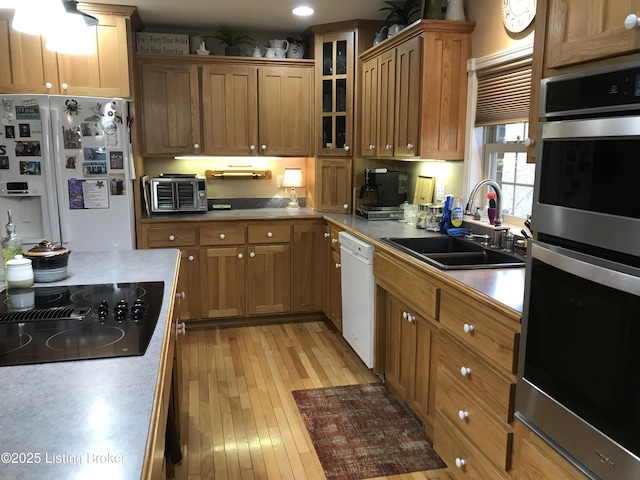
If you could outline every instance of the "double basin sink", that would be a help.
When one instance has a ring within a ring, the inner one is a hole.
[[[402,238],[383,238],[382,241],[441,270],[475,269],[521,267],[525,265],[524,259],[512,253],[508,253],[482,246],[473,240],[458,237],[440,236],[432,237]]]

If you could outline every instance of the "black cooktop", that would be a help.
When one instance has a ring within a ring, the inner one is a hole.
[[[34,287],[23,289],[6,289],[0,293],[0,366],[42,363],[62,361],[144,355],[156,326],[161,309],[164,287],[164,282],[139,282],[87,285]]]

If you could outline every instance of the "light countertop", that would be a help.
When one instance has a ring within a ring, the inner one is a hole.
[[[164,281],[165,286],[160,316],[146,353],[140,356],[60,362],[18,366],[0,367],[0,479],[68,480],[81,479],[139,479],[142,471],[165,329],[179,254],[178,249],[157,249],[98,253],[72,252],[69,258],[69,276],[64,281],[37,285],[43,286],[152,281]]]

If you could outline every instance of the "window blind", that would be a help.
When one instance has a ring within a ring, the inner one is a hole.
[[[477,71],[478,85],[475,126],[481,126],[528,121],[532,72],[532,57],[526,57],[515,62],[486,68]]]

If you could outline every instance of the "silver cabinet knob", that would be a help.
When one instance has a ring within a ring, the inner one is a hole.
[[[267,147],[264,143],[261,147],[262,151],[266,151]]]
[[[188,259],[190,262],[194,261],[195,257],[192,255],[191,254],[188,258]]]
[[[324,235],[325,238],[329,238],[330,237],[330,233],[325,232]]]
[[[195,144],[194,145],[194,149],[199,149],[199,144],[197,143]]]
[[[407,149],[412,150],[414,147],[415,146],[411,143],[408,143],[407,145]]]
[[[385,146],[386,151],[387,150],[391,150],[392,148],[392,146],[388,144]]]
[[[338,239],[333,238],[331,241],[333,244],[338,243]]]
[[[465,323],[463,326],[463,331],[468,334],[471,334],[474,330],[474,326],[470,324]]]
[[[177,299],[184,299],[186,296],[184,292],[177,292],[175,295]]]
[[[173,241],[175,240],[175,236],[173,235],[169,235],[168,239],[169,241]]]
[[[52,83],[48,82],[47,83],[46,81],[45,86],[47,89],[51,89],[52,87]]]
[[[186,333],[186,326],[185,322],[181,322],[176,324],[176,334],[179,335],[185,335]]]
[[[255,252],[252,252],[248,255],[252,258],[255,258],[256,255]]]
[[[344,204],[343,207],[344,210],[348,210],[349,209],[349,205],[348,204]]]
[[[68,84],[66,83],[62,83],[61,85],[61,89],[63,90],[67,90],[68,88]]]
[[[375,146],[371,144],[369,146],[369,150],[374,150],[375,148]]]
[[[523,142],[526,147],[529,147],[534,145],[535,143],[535,139],[530,138],[526,138]]]
[[[224,235],[223,233],[219,235],[219,238],[223,240],[224,239],[226,238],[225,233]]]
[[[242,259],[243,258],[243,254],[241,253],[240,252],[237,256],[238,259]]]
[[[341,268],[341,263],[336,263],[335,266],[336,270],[337,269]]]
[[[268,238],[272,238],[273,237],[273,233],[272,232],[268,232],[267,235]]]
[[[461,468],[466,464],[466,461],[464,459],[460,458],[456,458],[455,461],[456,467]]]
[[[250,151],[255,151],[256,148],[255,145],[250,145],[249,147]]]
[[[460,420],[464,420],[468,418],[469,417],[469,413],[468,412],[463,410],[459,410],[458,415],[458,416]]]
[[[344,150],[348,152],[350,149],[351,148],[347,145],[344,145]]]
[[[471,371],[471,369],[467,367],[462,366],[460,370],[460,372],[462,376],[466,376],[470,375]]]

